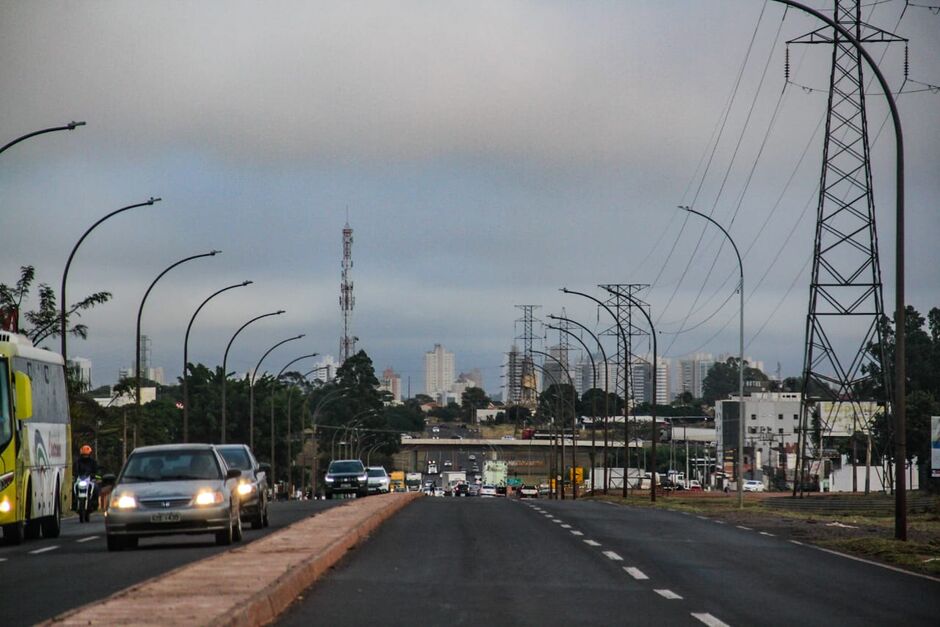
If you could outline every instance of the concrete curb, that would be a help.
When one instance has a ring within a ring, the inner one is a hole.
[[[369,497],[327,510],[249,544],[178,568],[120,591],[104,599],[64,613],[42,624],[47,625],[145,624],[160,625],[223,625],[252,626],[270,623],[292,603],[301,593],[386,520],[422,494],[413,492]]]

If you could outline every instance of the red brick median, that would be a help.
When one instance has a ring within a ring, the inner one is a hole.
[[[420,493],[378,495],[352,501],[346,505],[332,508],[244,546],[179,568],[123,590],[105,599],[61,614],[44,625],[258,625],[270,622],[325,571],[336,563],[350,549],[388,518],[420,495]]]

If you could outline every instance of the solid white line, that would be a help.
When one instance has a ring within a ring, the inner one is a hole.
[[[624,567],[624,570],[632,577],[637,580],[647,580],[650,578],[637,568],[633,567]]]
[[[601,544],[591,539],[586,539],[585,538],[584,543],[594,547],[599,546],[601,546]]]
[[[696,517],[702,520],[710,520],[707,517],[699,515],[696,516]]]
[[[603,551],[603,554],[611,560],[616,561],[623,561],[622,557],[613,551]]]
[[[910,571],[900,568],[880,563],[851,555],[837,551],[817,546],[810,544],[806,544],[807,547],[817,550],[874,566],[893,571],[925,579],[936,582],[940,582],[940,578],[925,574]]]
[[[771,537],[776,537],[775,534],[770,533],[765,531],[760,531],[760,534],[763,535]]]
[[[681,596],[667,589],[655,589],[654,592],[667,599],[672,600],[681,600],[682,598]]]
[[[571,530],[571,533],[574,535],[579,536],[583,536],[583,532],[576,530]]]
[[[752,528],[741,525],[736,525],[737,528],[740,529],[749,531],[753,529]]]
[[[39,554],[58,549],[60,545],[52,545],[54,546],[50,546],[39,549],[34,550],[29,552],[31,554]]]
[[[99,537],[97,536],[92,536],[84,538],[83,538],[76,541],[78,543],[82,543],[97,539]]]
[[[789,542],[790,542],[797,545],[804,546],[804,545],[802,542],[794,540],[790,540]]]
[[[561,527],[565,529],[570,529],[571,527],[571,525],[569,524],[562,524]]]
[[[695,618],[709,627],[730,627],[726,624],[708,613],[691,613],[691,616]]]

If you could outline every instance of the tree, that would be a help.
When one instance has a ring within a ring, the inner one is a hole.
[[[737,394],[739,387],[739,375],[738,358],[730,357],[723,363],[715,363],[709,370],[703,383],[703,399],[707,405],[714,405],[716,401],[728,398],[732,394]],[[745,364],[744,377],[745,381],[767,381],[767,375],[758,369],[749,367]]]
[[[475,411],[486,407],[490,404],[490,400],[483,389],[475,386],[467,388],[462,394],[461,401],[468,422],[472,422],[475,416]]]
[[[60,315],[54,290],[47,284],[41,282],[37,287],[39,302],[38,309],[28,311],[23,314],[23,318],[30,326],[19,329],[36,345],[47,339],[60,337]],[[13,287],[0,283],[0,310],[18,312],[28,297],[35,278],[35,268],[29,265],[20,267],[20,277]],[[68,307],[65,313],[67,331],[71,336],[87,339],[88,329],[85,324],[71,324],[71,320],[80,317],[82,312],[109,301],[112,296],[110,292],[102,291],[89,295]],[[18,327],[20,320],[15,320]]]

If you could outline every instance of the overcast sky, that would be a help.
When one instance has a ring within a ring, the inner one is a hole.
[[[250,278],[255,284],[218,297],[199,314],[190,343],[190,360],[217,365],[233,332],[250,317],[282,307],[287,314],[257,323],[240,335],[229,358],[230,369],[247,371],[273,343],[302,332],[308,337],[276,350],[265,364],[275,370],[307,351],[336,354],[343,324],[338,304],[342,229],[347,212],[355,232],[353,332],[380,370],[392,365],[415,392],[423,391],[423,354],[439,342],[456,353],[457,371],[482,368],[489,392],[499,392],[502,357],[519,333],[516,304],[541,304],[538,316],[562,311],[594,327],[599,317],[587,301],[557,292],[562,285],[601,296],[597,283],[644,283],[665,355],[737,352],[736,259],[719,234],[675,208],[690,203],[728,227],[745,256],[747,354],[790,376],[801,369],[826,93],[831,52],[827,46],[791,46],[791,78],[802,86],[784,86],[784,42],[818,27],[810,19],[759,0],[588,2],[2,2],[0,6],[0,142],[74,119],[89,122],[83,129],[33,138],[0,155],[0,282],[15,282],[20,265],[36,265],[39,281],[58,286],[68,253],[85,228],[111,210],[158,195],[163,202],[106,221],[82,246],[70,270],[69,299],[108,289],[115,299],[83,316],[91,337],[70,342],[70,354],[93,359],[95,385],[114,382],[119,367],[133,364],[135,315],[146,286],[162,269],[180,258],[216,248],[224,254],[187,263],[162,279],[148,300],[142,328],[153,340],[153,363],[180,376],[184,328],[197,305],[216,289]],[[923,312],[940,304],[940,94],[924,91],[900,96],[907,158],[908,301]],[[868,97],[875,193],[886,307],[894,303],[894,137],[878,87]],[[940,85],[940,16],[897,2],[865,7],[866,21],[910,38],[910,79]],[[889,46],[881,66],[896,90],[903,81],[903,44]]]

